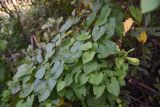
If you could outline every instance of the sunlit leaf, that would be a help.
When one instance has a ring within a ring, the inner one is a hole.
[[[81,50],[87,50],[91,48],[92,48],[92,43],[91,42],[87,42],[87,43],[81,45]]]
[[[83,64],[84,64],[90,61],[94,58],[95,54],[95,52],[93,51],[87,51],[83,53],[82,58]]]

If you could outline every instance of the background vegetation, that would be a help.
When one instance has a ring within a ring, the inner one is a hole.
[[[5,15],[1,15],[0,20],[0,93],[0,106],[5,107],[77,107],[81,106],[86,107],[159,107],[160,105],[160,50],[160,21],[159,10],[160,0],[118,0],[120,1],[112,0],[37,0],[25,2],[18,2],[19,6],[10,0],[10,8],[7,2],[0,2],[1,12],[7,13]]]

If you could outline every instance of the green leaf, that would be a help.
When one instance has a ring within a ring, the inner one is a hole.
[[[100,58],[105,58],[109,56],[110,55],[118,53],[117,52],[116,44],[113,42],[109,40],[105,41],[102,42],[104,43],[99,44],[99,45],[97,49],[97,53],[99,53],[98,56]]]
[[[47,89],[45,87],[38,97],[40,103],[41,102],[45,100],[49,97],[50,93],[51,92]]]
[[[66,88],[67,87],[73,82],[73,78],[72,78],[71,74],[66,74],[66,75],[64,79]]]
[[[93,2],[93,7],[92,5],[93,8],[92,9],[95,14],[102,6],[103,4],[104,3],[98,0],[97,0]]]
[[[51,43],[48,43],[45,48],[46,51],[45,60],[48,60],[55,52],[55,48],[54,50],[55,44]]]
[[[45,67],[43,66],[36,72],[35,77],[38,79],[42,79],[45,73]]]
[[[27,83],[31,78],[31,75],[28,75],[23,78],[23,83]]]
[[[48,88],[51,93],[56,84],[57,80],[50,78],[48,80]]]
[[[100,39],[105,33],[105,29],[106,31],[105,27],[102,26],[102,27],[95,26],[93,29],[92,33],[92,37],[94,41],[96,41]]]
[[[96,99],[95,97],[91,95],[89,96],[87,96],[87,103],[89,106],[90,107],[107,107],[105,106],[106,104],[106,100],[108,100],[106,96],[106,92],[105,94],[102,94],[102,96]],[[115,107],[113,106],[106,106],[109,107]]]
[[[65,93],[65,96],[68,100],[73,101],[75,97],[74,92],[72,89],[67,89]]]
[[[96,70],[98,66],[97,62],[93,61],[86,63],[83,65],[83,70],[85,73],[89,73]]]
[[[77,35],[76,39],[82,41],[89,39],[91,36],[89,33],[90,32],[82,31],[80,35]]]
[[[91,25],[95,19],[96,17],[96,13],[91,13],[86,20],[85,26],[87,27],[87,28],[91,26]]]
[[[84,64],[91,61],[94,57],[96,53],[93,51],[87,51],[83,53],[82,58],[83,64]]]
[[[92,48],[92,42],[88,42],[86,43],[81,45],[81,50],[87,50],[91,48]]]
[[[110,16],[111,8],[110,9],[108,5],[106,5],[102,7],[100,15],[99,15],[97,20],[95,24],[97,26],[101,26],[107,22],[108,18],[109,14]]]
[[[125,56],[126,60],[128,60],[129,63],[133,65],[139,65],[140,61],[136,58],[126,57]]]
[[[32,65],[30,64],[31,65],[23,64],[21,65],[17,68],[17,72],[13,78],[15,80],[19,79],[21,77],[32,73],[33,69],[32,70]]]
[[[140,9],[138,7],[134,7],[133,5],[129,7],[129,10],[132,16],[140,23],[141,23],[142,18],[142,14]]]
[[[19,84],[19,82],[11,81],[10,80],[7,84],[9,88],[9,89],[13,95],[14,94],[15,94],[21,90],[21,88]]]
[[[105,89],[105,86],[101,85],[103,86],[93,86],[93,92],[96,97],[96,99],[102,96],[103,93]]]
[[[86,74],[82,74],[80,78],[80,84],[83,85],[87,82],[89,78]]]
[[[77,87],[77,85],[73,87],[73,89],[77,97],[81,100],[85,100],[85,97],[87,93],[87,91],[85,86],[79,87]]]
[[[124,62],[124,58],[117,58],[116,57],[115,62],[117,68],[121,68],[121,66],[122,66]]]
[[[62,73],[64,68],[63,66],[64,62],[64,61],[57,60],[54,65],[52,69],[51,67],[51,75],[53,75],[52,78],[56,80]]]
[[[27,107],[32,107],[34,100],[34,95],[30,95],[32,96],[27,97],[27,99],[26,103]]]
[[[26,107],[26,104],[22,102],[24,101],[22,100],[21,100],[17,102],[15,107],[23,107],[21,106]]]
[[[33,90],[34,89],[34,85],[32,84],[23,84],[22,87],[22,91],[20,93],[20,98],[24,98],[28,96]]]
[[[112,17],[108,20],[110,21],[104,25],[104,28],[106,28],[107,35],[107,39],[108,38],[114,35],[115,30],[116,26],[116,18]]]
[[[142,13],[145,13],[150,12],[157,8],[160,4],[160,1],[158,0],[141,0],[141,5]]]
[[[4,82],[5,78],[6,71],[5,66],[5,65],[0,63],[0,75],[1,73],[0,78],[0,82]]]
[[[47,87],[47,82],[45,81],[36,79],[34,83],[34,92],[37,92],[38,94],[38,98],[39,102],[46,100],[49,96],[51,92],[50,89],[51,88],[49,84],[48,85]]]
[[[82,42],[80,41],[76,41],[70,49],[70,51],[74,53],[75,52],[76,52],[81,48]]]
[[[57,84],[57,92],[58,92],[64,89],[65,87],[65,82],[63,81],[58,81]]]
[[[79,76],[82,71],[83,70],[77,70],[74,80],[76,84],[77,83],[78,85]]]
[[[0,50],[4,51],[6,48],[7,42],[4,40],[0,40]]]
[[[89,81],[91,84],[98,85],[102,82],[104,74],[101,72],[98,73],[98,72],[94,73],[91,73],[89,76]]]
[[[79,22],[80,18],[77,18],[73,19],[68,19],[61,28],[60,31],[61,32],[65,32],[67,30],[73,25]]]
[[[144,21],[145,19],[145,27],[146,27],[150,24],[151,20],[151,14],[146,14],[145,17]]]
[[[113,77],[111,78],[111,82],[107,87],[108,92],[109,92],[114,95],[117,96],[118,96],[120,92],[120,88],[119,83],[115,77]]]

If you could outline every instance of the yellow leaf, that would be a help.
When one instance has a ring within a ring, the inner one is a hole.
[[[130,29],[133,23],[133,19],[132,18],[128,18],[128,20],[127,18],[123,24],[124,26],[124,36],[126,33],[126,31],[127,33]]]
[[[144,42],[145,44],[147,40],[147,36],[146,32],[141,32],[141,33],[137,38],[137,39],[139,42],[144,44]]]

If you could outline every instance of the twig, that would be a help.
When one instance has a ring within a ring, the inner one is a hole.
[[[128,95],[129,97],[135,101],[140,103],[144,105],[144,103],[138,99],[135,98],[135,97]]]
[[[146,85],[138,81],[134,80],[131,78],[127,78],[129,83],[132,84],[137,85],[144,88],[149,91],[154,93],[158,95],[160,95],[160,93],[157,91]]]

